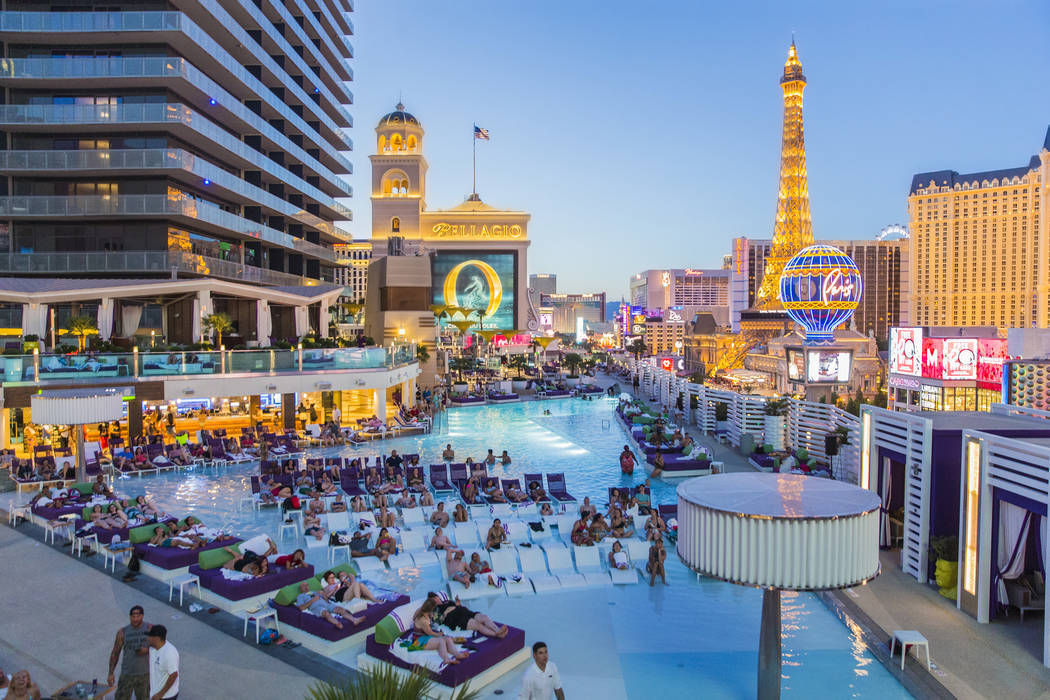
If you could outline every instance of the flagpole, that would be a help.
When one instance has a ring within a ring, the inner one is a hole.
[[[473,161],[473,172],[472,191],[475,196],[477,195],[476,188],[476,144],[477,138],[476,131],[472,130],[472,139]],[[477,128],[475,123],[474,128],[475,130]]]

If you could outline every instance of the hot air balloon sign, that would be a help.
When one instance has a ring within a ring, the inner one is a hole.
[[[816,244],[803,249],[786,264],[780,278],[779,286],[782,305],[789,316],[804,328],[806,333],[805,341],[807,345],[828,345],[834,342],[834,330],[852,317],[862,296],[863,282],[859,270],[853,260],[842,251],[830,245]]]

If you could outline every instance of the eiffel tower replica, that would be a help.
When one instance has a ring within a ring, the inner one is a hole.
[[[740,336],[718,361],[715,372],[742,367],[747,353],[790,331],[795,325],[784,311],[780,301],[779,280],[785,265],[798,252],[813,243],[813,237],[808,192],[802,105],[806,82],[793,38],[780,84],[783,91],[784,109],[782,146],[777,211],[771,250],[765,261],[764,274],[755,298],[755,306],[741,313]]]

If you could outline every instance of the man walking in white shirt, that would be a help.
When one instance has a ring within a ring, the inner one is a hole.
[[[519,693],[519,700],[550,700],[553,696],[560,700],[564,700],[565,696],[561,686],[560,677],[556,665],[548,659],[548,648],[544,642],[536,642],[532,648],[534,663],[527,668],[523,676],[521,689]]]
[[[150,648],[149,655],[150,696],[151,700],[176,700],[179,690],[179,655],[174,646],[166,641],[166,628],[161,625],[155,625],[150,628],[147,637]]]

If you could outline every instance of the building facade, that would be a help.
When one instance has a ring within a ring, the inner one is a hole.
[[[106,12],[71,11],[75,4],[44,0],[5,2],[0,37],[4,47],[0,125],[6,140],[0,158],[3,192],[0,198],[0,274],[91,277],[201,275],[257,285],[293,285],[332,280],[337,261],[333,245],[347,240],[332,223],[352,216],[339,199],[352,195],[342,176],[353,171],[348,159],[351,93],[350,0],[317,0],[313,12],[297,6],[287,22],[274,20],[249,3],[234,15],[221,3],[170,3],[147,0],[106,3]]]
[[[355,240],[350,243],[335,244],[334,248],[340,266],[335,269],[334,278],[335,283],[343,286],[345,290],[342,296],[346,301],[359,301],[364,299],[367,289],[367,275],[372,253],[372,245],[370,240]]]
[[[630,304],[651,311],[662,310],[666,316],[669,310],[675,309],[678,321],[689,319],[697,312],[709,311],[726,317],[729,308],[731,271],[727,269],[703,269],[687,268],[681,269],[647,270],[632,276],[629,282]]]
[[[912,251],[909,267],[911,286],[911,324],[923,326],[993,326],[1000,328],[1050,327],[1050,219],[1045,214],[1050,198],[1050,128],[1039,152],[1020,167],[965,174],[947,170],[919,173],[913,177],[908,198]]]
[[[654,355],[682,355],[684,351],[685,321],[668,321],[662,318],[656,317],[646,319],[644,329],[643,339],[650,353]]]
[[[895,327],[891,329],[889,348],[888,385],[888,408],[899,411],[988,411],[991,405],[1002,400],[1003,367],[1008,351],[1007,341],[999,337],[994,326],[969,327]]]
[[[906,237],[895,240],[823,240],[819,242],[838,247],[855,261],[864,281],[864,293],[850,325],[865,335],[873,334],[878,341],[885,342],[888,338],[889,328],[906,321],[909,284],[907,277],[910,242]],[[737,330],[741,313],[754,307],[765,270],[765,261],[772,247],[772,241],[741,238],[733,240],[733,251],[731,294],[731,321]]]
[[[602,292],[593,294],[570,294],[540,293],[539,298],[539,312],[540,332],[580,334],[585,330],[582,324],[586,322],[601,324],[605,323],[606,294]]]

